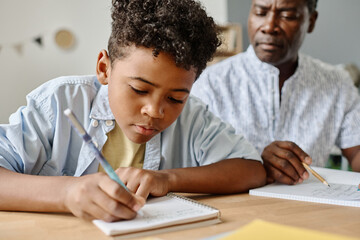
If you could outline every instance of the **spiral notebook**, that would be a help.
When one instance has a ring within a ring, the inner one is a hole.
[[[215,208],[185,197],[172,193],[168,193],[166,196],[153,198],[148,199],[141,211],[135,219],[108,223],[101,220],[93,220],[93,223],[107,235],[118,235],[117,238],[121,240],[121,237],[137,237],[166,232],[204,226],[221,222],[220,217],[220,211]]]
[[[329,183],[330,187],[323,184],[320,181],[310,174],[310,178],[304,181],[303,183],[295,185],[288,185],[276,183],[255,189],[250,190],[249,194],[259,196],[279,198],[294,200],[313,202],[338,205],[356,207],[360,207],[360,191],[358,191],[358,186],[360,182],[360,173],[356,172],[338,170],[316,167],[311,167]]]

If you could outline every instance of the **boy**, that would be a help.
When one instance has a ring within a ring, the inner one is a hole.
[[[235,135],[234,129],[222,122],[208,111],[198,100],[189,96],[192,85],[214,53],[219,43],[214,22],[201,7],[199,3],[189,0],[137,0],[127,1],[113,1],[112,14],[112,31],[108,46],[109,52],[102,50],[97,59],[96,76],[82,76],[64,77],[49,81],[28,95],[28,104],[10,117],[10,124],[0,126],[0,210],[68,212],[86,219],[96,218],[108,221],[133,218],[148,196],[162,196],[169,192],[233,193],[244,191],[265,184],[265,172],[259,156],[251,145],[241,136]],[[66,108],[71,108],[96,142],[95,143],[133,194],[128,192],[102,172],[92,152],[71,127],[63,113]]]

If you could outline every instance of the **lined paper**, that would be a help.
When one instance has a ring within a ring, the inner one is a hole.
[[[358,185],[360,182],[360,173],[347,171],[337,170],[315,167],[312,168],[326,179],[331,187],[326,186],[320,182],[313,176],[311,175],[309,179],[304,181],[302,184],[292,185],[288,185],[277,183],[272,184],[259,188],[250,190],[250,195],[270,197],[312,202],[340,205],[347,206],[360,207],[360,191],[358,191]]]

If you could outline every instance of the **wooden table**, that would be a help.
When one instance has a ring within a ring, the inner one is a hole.
[[[215,196],[211,195],[186,195],[196,200],[213,206],[221,210],[222,218],[222,223],[205,227],[161,234],[152,236],[155,239],[199,239],[208,237],[225,232],[231,231],[249,223],[255,219],[261,219],[269,221],[293,226],[316,230],[360,238],[360,208],[331,205],[290,200],[251,196],[248,194],[236,194],[232,195]],[[0,239],[12,240],[13,239],[64,239],[68,240],[77,239],[97,240],[108,239],[113,239],[104,234],[94,225],[90,222],[85,221],[68,214],[27,213],[23,212],[0,212]]]

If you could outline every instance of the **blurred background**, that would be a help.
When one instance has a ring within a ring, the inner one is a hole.
[[[0,0],[0,123],[7,123],[10,115],[20,106],[26,103],[25,98],[26,94],[39,85],[52,78],[64,75],[73,75],[94,74],[97,55],[100,50],[107,47],[107,42],[110,32],[110,12],[111,0],[96,0]],[[307,36],[302,51],[330,63],[339,65],[352,64],[356,67],[360,68],[360,48],[358,44],[360,37],[360,12],[360,0],[319,0],[318,6],[319,16],[314,32]],[[208,13],[212,16],[219,25],[227,26],[230,22],[240,27],[240,41],[238,41],[237,51],[246,50],[248,45],[247,32],[247,17],[252,0],[201,0]]]

